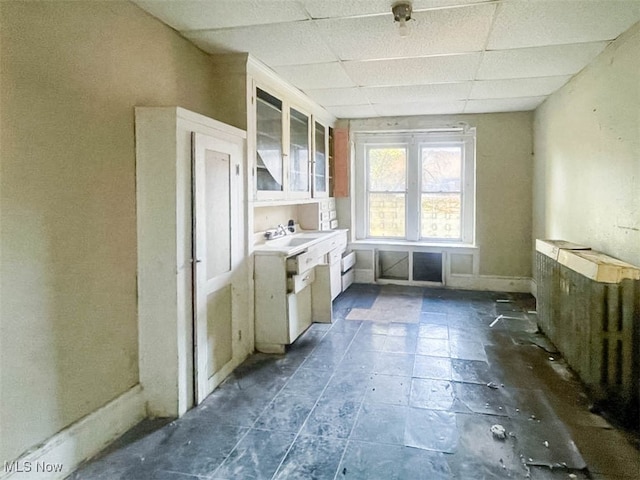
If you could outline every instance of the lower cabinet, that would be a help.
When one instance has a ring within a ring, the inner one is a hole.
[[[254,275],[255,287],[255,330],[256,350],[266,353],[284,353],[287,345],[292,343],[314,322],[330,323],[332,319],[332,300],[342,291],[341,266],[342,254],[346,247],[346,231],[341,231],[306,250],[293,255],[256,250]]]

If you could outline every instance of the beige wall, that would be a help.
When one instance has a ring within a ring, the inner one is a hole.
[[[534,201],[534,238],[562,239],[584,244],[630,263],[640,265],[640,23],[634,26],[611,45],[593,62],[559,91],[554,94],[536,111],[534,127],[535,149]]]
[[[532,246],[530,235],[532,218],[532,112],[507,113],[474,115],[472,120],[477,127],[477,146],[476,169],[477,186],[476,215],[476,240],[480,250],[480,275],[489,275],[531,277],[530,253]]]
[[[216,116],[211,100],[213,68],[207,55],[128,2],[12,2],[0,2],[1,60],[1,294],[1,426],[0,463],[13,458],[127,390],[138,382],[136,295],[136,257],[134,105],[178,105],[209,116]]]
[[[352,132],[395,129],[435,128],[464,122],[476,129],[476,243],[480,250],[479,275],[515,277],[531,277],[530,253],[532,246],[531,238],[532,204],[532,112],[514,112],[507,113],[446,116],[405,117],[357,120],[350,121],[350,128]]]

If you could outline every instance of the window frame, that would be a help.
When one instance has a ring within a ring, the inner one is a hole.
[[[476,132],[474,127],[452,131],[412,131],[392,133],[388,132],[364,132],[355,134],[355,177],[356,211],[355,230],[356,240],[395,241],[403,241],[450,245],[475,245],[475,158]],[[420,203],[422,192],[422,165],[421,148],[430,144],[460,145],[462,149],[461,182],[461,233],[460,238],[451,239],[421,236],[421,220]],[[373,147],[385,147],[390,148],[405,147],[407,151],[407,176],[405,210],[405,237],[375,237],[369,235],[369,213],[368,151]]]

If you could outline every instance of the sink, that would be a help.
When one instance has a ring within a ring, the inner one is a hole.
[[[285,247],[287,246],[291,247],[303,245],[307,243],[311,242],[321,237],[321,235],[305,234],[304,233],[297,235],[276,239],[268,242],[269,246]]]
[[[329,251],[335,244],[331,242],[325,242],[326,240],[338,235],[344,235],[344,231],[332,230],[327,231],[304,230],[271,240],[266,240],[265,242],[255,246],[254,253],[261,255],[279,255],[287,257],[292,256],[307,251],[325,250]]]

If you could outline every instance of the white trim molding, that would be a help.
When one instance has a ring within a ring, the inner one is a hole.
[[[531,293],[531,278],[527,277],[494,276],[488,275],[461,275],[451,274],[447,280],[446,288],[450,288],[489,291],[504,292],[527,293]]]
[[[3,463],[0,473],[0,480],[32,478],[46,480],[64,479],[72,473],[81,462],[95,455],[121,435],[146,417],[141,385],[137,384],[125,393],[61,431],[14,461]]]

